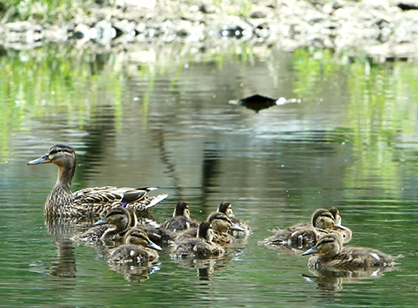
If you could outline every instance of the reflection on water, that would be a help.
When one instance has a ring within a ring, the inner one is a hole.
[[[111,53],[97,57],[64,47],[26,51],[10,51],[0,58],[0,165],[0,235],[0,269],[3,279],[0,292],[5,306],[39,305],[62,306],[120,305],[137,306],[140,299],[142,305],[205,306],[261,306],[357,307],[362,306],[414,306],[417,300],[414,257],[418,240],[413,232],[417,214],[417,131],[418,71],[416,63],[397,62],[382,64],[359,56],[354,58],[324,50],[299,50],[291,54],[273,50],[258,56],[256,51],[240,46],[209,57],[197,54],[186,57],[159,55],[154,63],[129,62]],[[53,168],[40,172],[26,166],[26,162],[57,142],[63,142],[75,147],[79,159],[72,189],[108,185],[136,187],[158,186],[170,196],[155,208],[152,216],[159,224],[171,216],[174,205],[182,199],[190,204],[193,218],[204,220],[224,200],[232,202],[236,216],[250,223],[254,233],[244,241],[234,243],[223,258],[208,261],[178,260],[170,258],[170,246],[164,245],[157,264],[145,267],[110,268],[103,259],[106,248],[75,244],[68,239],[88,226],[59,221],[43,221],[43,204],[55,180]],[[394,255],[405,254],[397,271],[372,273],[360,278],[358,273],[336,274],[311,273],[299,251],[268,248],[257,243],[269,236],[272,228],[308,221],[314,209],[335,206],[344,214],[344,224],[354,232],[350,245],[372,247]],[[256,93],[269,97],[297,98],[301,104],[285,104],[257,112],[227,103]],[[324,293],[302,279],[301,274],[317,282],[318,289],[332,290]]]
[[[49,269],[47,272],[51,275],[65,277],[75,278],[77,270],[76,266],[75,251],[71,237],[77,232],[81,230],[86,230],[92,223],[91,219],[82,221],[78,218],[50,217],[44,216],[47,231],[51,236],[52,240],[55,242],[57,249],[57,260],[51,264]]]
[[[317,270],[310,268],[309,269],[312,275],[302,275],[307,281],[316,283],[318,289],[326,291],[335,292],[340,291],[343,287],[343,283],[368,283],[368,279],[374,279],[379,278],[383,276],[385,272],[395,271],[399,269],[395,267],[377,267],[372,268],[360,268],[356,270],[347,270],[332,268],[324,268]]]
[[[130,282],[142,282],[148,280],[149,276],[153,274],[160,269],[157,264],[153,265],[151,264],[147,266],[143,265],[134,264],[136,265],[128,264],[110,264],[109,267],[114,271],[119,274],[123,275],[124,279]]]

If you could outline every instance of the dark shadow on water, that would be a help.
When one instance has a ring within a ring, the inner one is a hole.
[[[241,99],[236,103],[239,105],[255,111],[257,113],[260,111],[277,105],[277,99],[275,99],[257,94]]]
[[[202,163],[202,187],[204,191],[204,195],[203,196],[205,200],[209,194],[213,192],[212,187],[216,187],[216,180],[220,173],[220,164],[221,162],[218,143],[214,142],[206,142],[204,146],[203,158]]]
[[[92,163],[99,164],[103,159],[110,144],[114,142],[115,132],[115,123],[114,108],[110,106],[98,106],[94,117],[90,119],[92,121],[86,126],[85,131],[88,133],[84,139],[85,147],[82,149],[85,151],[84,155],[77,156],[78,162],[76,176],[78,178],[84,174],[88,174],[92,168]]]

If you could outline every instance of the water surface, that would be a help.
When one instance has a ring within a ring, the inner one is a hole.
[[[0,156],[0,263],[2,306],[195,306],[372,307],[413,307],[418,299],[416,280],[417,266],[416,258],[418,239],[414,232],[417,220],[417,166],[418,64],[404,62],[382,63],[360,57],[353,58],[323,50],[301,50],[291,53],[273,50],[262,55],[241,45],[217,55],[179,57],[177,53],[160,55],[153,62],[136,62],[112,53],[94,56],[67,48],[47,48],[30,51],[10,51],[0,58],[0,105],[1,109]],[[45,153],[49,147],[59,142],[74,146],[78,155],[78,163],[72,189],[105,185],[130,186],[157,186],[170,197],[154,208],[153,218],[160,223],[169,218],[176,203],[181,200],[188,201],[194,218],[202,220],[224,200],[231,202],[236,215],[250,223],[255,233],[229,247],[225,257],[207,262],[178,261],[170,258],[169,247],[164,247],[158,262],[151,267],[122,273],[106,265],[101,249],[75,244],[68,239],[75,230],[43,219],[43,204],[56,179],[56,166],[26,166],[27,162]],[[352,246],[369,246],[393,255],[404,254],[396,269],[364,278],[346,278],[315,282],[302,276],[312,276],[307,267],[307,259],[298,252],[267,248],[257,242],[272,234],[269,230],[308,220],[316,207],[339,207],[345,225],[353,230]],[[278,106],[256,112],[229,102],[256,93],[274,97],[296,98],[299,103]]]

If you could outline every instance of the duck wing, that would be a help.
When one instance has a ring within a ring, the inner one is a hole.
[[[72,203],[79,208],[97,208],[96,212],[103,212],[97,209],[102,207],[105,212],[116,206],[125,206],[141,212],[149,210],[161,201],[169,196],[166,194],[162,194],[155,196],[149,196],[147,195],[149,191],[158,189],[154,187],[146,187],[138,188],[124,187],[104,186],[102,187],[95,187],[82,189],[73,193],[73,199]]]

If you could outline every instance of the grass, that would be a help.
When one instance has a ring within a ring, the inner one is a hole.
[[[38,0],[5,0],[0,3],[0,23],[4,23],[8,22],[17,21],[33,20],[47,22],[56,22],[69,20],[76,14],[82,13],[86,14],[88,5],[92,5],[94,1],[90,0],[85,1],[75,0],[48,0],[44,1]]]

